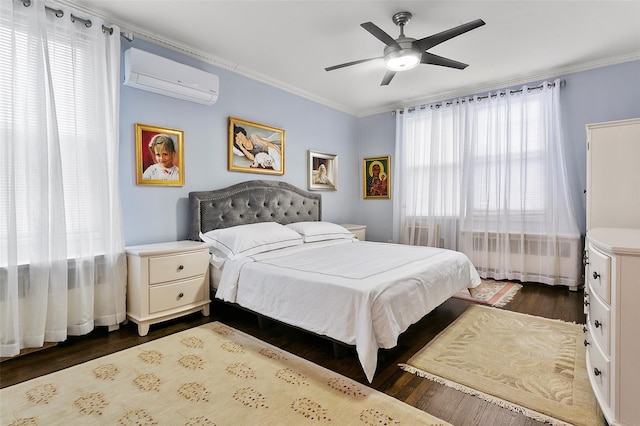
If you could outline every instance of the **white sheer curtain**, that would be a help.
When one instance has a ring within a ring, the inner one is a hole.
[[[545,83],[535,88],[524,87],[520,90],[455,101],[447,104],[406,110],[397,118],[396,170],[401,170],[396,179],[394,207],[394,239],[402,243],[437,246],[462,251],[470,257],[482,278],[511,279],[574,286],[578,284],[580,261],[578,245],[581,238],[569,198],[564,158],[559,105],[560,81],[551,84]]]
[[[464,135],[466,123],[466,110],[456,103],[441,107],[423,107],[407,109],[401,114],[397,114],[397,134],[395,164],[396,176],[394,186],[394,241],[409,244],[458,249],[458,233],[462,196],[462,172],[464,149]]]
[[[126,264],[118,185],[118,129],[120,50],[119,28],[113,26],[113,35],[103,31],[103,23],[93,17],[91,28],[79,21],[71,22],[71,11],[66,11],[61,19],[46,11],[44,1],[33,0],[28,8],[20,1],[0,2],[0,177],[0,356],[14,356],[23,348],[42,346],[45,341],[62,341],[69,335],[86,334],[97,325],[110,326],[125,320]]]

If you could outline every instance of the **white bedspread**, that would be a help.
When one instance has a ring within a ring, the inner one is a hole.
[[[225,262],[216,294],[217,298],[232,302],[269,317],[351,345],[355,345],[359,359],[368,380],[372,381],[377,365],[378,348],[391,348],[397,345],[398,336],[410,326],[460,290],[480,285],[480,279],[474,267],[464,254],[450,250],[395,244],[341,240],[332,242],[308,243],[300,246],[277,250],[246,258]]]

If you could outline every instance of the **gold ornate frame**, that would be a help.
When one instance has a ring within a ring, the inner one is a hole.
[[[136,172],[136,184],[141,185],[164,186],[183,186],[185,181],[184,177],[185,173],[184,158],[184,132],[180,130],[155,126],[136,123],[135,126]],[[168,179],[158,179],[150,176],[151,168],[155,163],[154,158],[149,148],[152,138],[158,134],[163,134],[169,137],[173,140],[174,148],[174,156],[173,165],[178,168],[177,179],[174,174],[167,174]],[[149,172],[145,173],[149,168]]]
[[[228,170],[233,171],[279,175],[284,175],[285,157],[285,130],[236,118],[229,116],[228,139]]]
[[[390,156],[384,157],[363,158],[363,199],[387,199],[391,198],[391,169]],[[374,167],[376,164],[380,169],[378,176],[374,176],[375,172]]]

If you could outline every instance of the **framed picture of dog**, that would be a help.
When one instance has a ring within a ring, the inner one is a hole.
[[[309,150],[308,153],[308,190],[337,190],[338,170],[338,159],[337,155],[322,153]]]
[[[285,130],[233,117],[229,117],[228,142],[228,170],[233,171],[279,175],[284,175],[284,168]]]

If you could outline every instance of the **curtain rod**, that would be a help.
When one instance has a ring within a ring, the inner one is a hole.
[[[84,19],[76,16],[70,13],[70,18],[72,22],[78,21],[84,24],[89,29],[92,25],[92,21],[89,19]],[[49,11],[54,13],[56,17],[61,18],[64,16],[64,11],[60,9],[56,9],[49,6],[45,5],[45,10]],[[113,35],[113,28],[102,25],[102,29],[103,33],[109,33],[109,35]],[[25,7],[29,7],[31,4],[31,0],[22,0],[22,2]]]
[[[490,95],[479,96],[475,97],[467,97],[459,100],[443,102],[438,103],[429,105],[422,105],[415,107],[411,107],[407,109],[408,112],[412,112],[418,109],[422,110],[428,108],[439,108],[443,106],[449,106],[455,103],[463,103],[467,101],[472,102],[477,99],[478,101],[499,96],[513,95],[518,93],[522,93],[524,89],[517,89],[515,90],[511,90],[507,92],[502,92]],[[544,84],[540,84],[540,85],[532,87],[527,88],[528,92],[544,88]],[[560,87],[564,87],[566,84],[566,80],[562,79],[560,82]],[[550,88],[555,87],[555,82],[547,83],[547,87]],[[395,115],[396,111],[392,111],[392,115]],[[402,114],[405,112],[401,110],[399,113]]]

